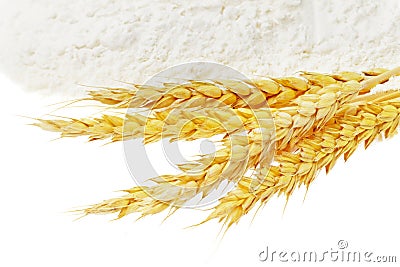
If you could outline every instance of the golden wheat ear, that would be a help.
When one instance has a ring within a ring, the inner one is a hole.
[[[303,79],[296,77],[268,78],[243,81],[248,85],[255,85],[262,94],[256,94],[254,90],[243,87],[243,82],[233,81],[220,81],[216,80],[212,83],[201,81],[188,81],[184,84],[178,84],[164,83],[164,87],[159,87],[127,83],[132,88],[92,87],[88,92],[88,97],[82,99],[97,102],[117,108],[136,108],[145,107],[153,109],[168,107],[174,107],[185,103],[189,106],[194,105],[200,105],[208,100],[208,98],[212,98],[231,106],[237,108],[246,106],[246,103],[253,104],[266,100],[271,107],[281,107],[288,104],[288,102],[307,92],[311,93],[325,86],[350,81],[355,81],[360,82],[365,81],[388,72],[389,70],[382,68],[376,68],[359,73],[353,72],[341,72],[333,74],[323,74],[303,71],[300,75]],[[368,93],[369,89],[365,88],[360,93]],[[384,79],[379,83],[385,82]]]
[[[118,219],[134,212],[144,216],[158,213],[170,207],[175,210],[200,193],[206,197],[223,179],[238,182],[236,188],[222,198],[205,221],[217,218],[227,229],[236,223],[258,203],[264,205],[272,196],[284,194],[288,199],[296,187],[304,185],[308,188],[320,170],[325,169],[328,173],[342,154],[346,161],[363,142],[366,147],[381,136],[390,137],[396,134],[399,123],[400,101],[400,90],[394,90],[373,94],[368,93],[374,86],[385,82],[391,77],[400,73],[400,67],[392,70],[375,69],[361,74],[350,72],[342,72],[334,74],[302,73],[302,77],[286,77],[252,81],[255,86],[250,86],[250,81],[190,81],[186,84],[164,84],[164,88],[138,87],[134,94],[114,88],[112,92],[107,89],[92,93],[92,97],[105,104],[110,103],[117,106],[127,100],[136,107],[153,108],[148,115],[128,114],[124,117],[105,114],[98,118],[85,118],[81,119],[67,118],[52,120],[37,119],[36,125],[46,130],[60,132],[62,137],[88,136],[89,140],[109,139],[113,141],[120,141],[124,138],[144,138],[145,144],[167,138],[174,140],[193,140],[212,136],[216,134],[226,133],[221,142],[225,145],[212,158],[202,154],[197,161],[179,165],[183,173],[176,175],[161,175],[153,179],[154,186],[132,188],[123,196],[105,201],[82,210],[83,214],[118,213]],[[265,159],[264,141],[276,143],[275,157],[271,167]],[[232,136],[241,126],[247,136],[239,136],[232,142]],[[206,166],[194,176],[186,173],[197,166]],[[260,117],[272,121],[263,125],[257,122]],[[218,100],[216,105],[206,106],[211,100]],[[242,175],[250,170],[255,172],[249,177]],[[251,109],[244,99],[255,105]],[[267,138],[265,133],[276,132]],[[267,113],[268,104],[274,105]],[[241,160],[250,154],[247,161]],[[169,116],[173,110],[175,116]]]

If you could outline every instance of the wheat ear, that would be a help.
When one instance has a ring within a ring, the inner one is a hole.
[[[156,109],[166,107],[175,107],[184,103],[189,107],[204,106],[209,98],[214,99],[236,108],[256,105],[267,99],[269,107],[282,107],[289,101],[294,99],[308,91],[312,93],[321,88],[328,85],[349,81],[355,81],[360,82],[367,79],[372,76],[377,76],[388,70],[380,68],[363,72],[367,75],[354,72],[342,72],[334,74],[324,74],[308,72],[302,72],[301,76],[305,79],[300,79],[296,77],[288,77],[252,80],[243,83],[243,81],[214,81],[210,82],[200,81],[189,81],[185,84],[179,84],[165,83],[162,87],[134,84],[132,89],[124,88],[102,88],[95,90],[89,90],[89,97],[82,100],[87,100],[99,102],[103,104],[110,105],[115,108],[146,108]],[[360,93],[367,93],[369,90],[365,90]]]

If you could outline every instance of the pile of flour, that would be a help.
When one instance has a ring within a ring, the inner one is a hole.
[[[400,4],[398,0],[375,1],[371,0],[342,0],[328,1],[306,0],[237,1],[219,0],[188,1],[104,0],[19,0],[11,1],[0,0],[0,69],[26,89],[65,94],[81,94],[84,89],[77,84],[98,85],[114,85],[119,81],[143,83],[154,74],[176,64],[197,61],[210,61],[227,65],[250,77],[258,75],[271,75],[278,76],[289,75],[301,70],[329,72],[339,70],[360,70],[376,67],[392,68],[400,64]]]

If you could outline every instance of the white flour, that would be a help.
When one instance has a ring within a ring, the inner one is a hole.
[[[326,1],[307,0],[277,1],[199,1],[91,0],[80,1],[64,0],[16,0],[12,1],[0,0],[0,66],[2,70],[25,88],[71,94],[84,91],[76,84],[103,85],[115,85],[117,80],[133,82],[142,82],[161,70],[180,63],[203,60],[226,64],[249,76],[258,75],[289,75],[299,70],[321,71],[358,70],[374,67],[390,68],[400,64],[400,2],[396,0],[375,1],[369,0],[350,1],[346,0]]]

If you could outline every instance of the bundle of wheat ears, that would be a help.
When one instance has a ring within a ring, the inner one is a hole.
[[[181,140],[189,141],[221,135],[216,153],[200,155],[196,160],[182,163],[178,167],[182,172],[177,175],[162,175],[152,178],[154,185],[148,186],[139,185],[125,191],[125,195],[96,204],[82,210],[84,215],[92,214],[117,213],[119,218],[137,212],[141,217],[162,212],[167,209],[174,211],[199,194],[203,199],[225,181],[233,183],[235,187],[217,201],[205,221],[218,219],[227,229],[253,208],[264,206],[272,196],[283,194],[288,198],[296,187],[303,185],[308,187],[321,169],[330,170],[342,155],[346,161],[362,142],[366,147],[374,140],[383,136],[387,138],[395,135],[400,119],[400,90],[394,88],[380,93],[371,93],[371,89],[392,77],[400,74],[400,67],[392,70],[377,68],[360,73],[352,72],[343,72],[332,74],[323,74],[311,72],[301,72],[296,77],[268,78],[253,80],[190,80],[181,84],[166,83],[162,86],[134,85],[129,88],[102,88],[90,91],[85,101],[94,101],[107,108],[107,112],[101,116],[76,119],[37,119],[35,124],[45,130],[59,132],[62,137],[88,136],[89,140],[109,140],[113,142],[142,138],[144,145],[166,138],[173,142]],[[109,110],[124,111],[126,115],[110,114]],[[144,116],[138,110],[148,112]]]

